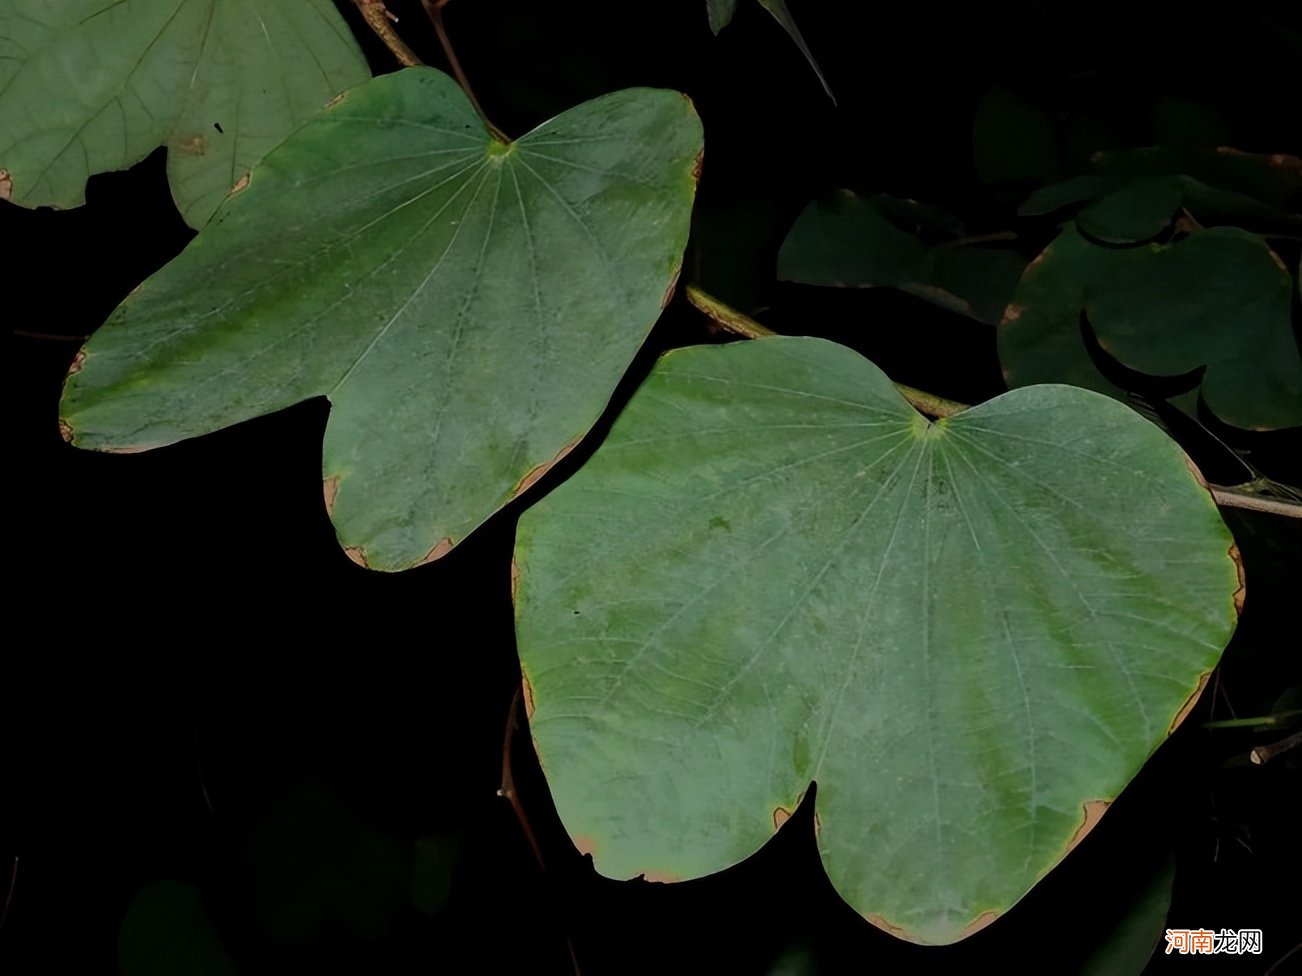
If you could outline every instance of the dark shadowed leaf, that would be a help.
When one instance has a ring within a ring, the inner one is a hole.
[[[1117,879],[1115,902],[1120,904],[1121,914],[1116,924],[1085,961],[1080,971],[1081,976],[1140,976],[1145,970],[1157,946],[1165,944],[1163,936],[1171,903],[1176,864],[1174,856],[1167,856],[1148,871],[1146,877],[1129,876]]]
[[[1010,88],[1000,85],[987,91],[978,105],[973,128],[973,155],[978,175],[986,184],[1044,184],[1058,178],[1060,168],[1056,130],[1053,119],[1043,107]]]
[[[935,248],[930,254],[931,282],[943,292],[958,297],[965,307],[958,310],[976,320],[992,324],[998,324],[1028,262],[1019,253],[1003,248],[988,246],[956,246]]]
[[[1175,244],[1144,247],[1116,274],[1094,283],[1086,309],[1100,345],[1126,366],[1153,375],[1179,375],[1206,366],[1201,385],[1202,398],[1217,417],[1238,427],[1267,430],[1302,424],[1302,359],[1291,321],[1293,278],[1260,237],[1231,227],[1198,231]]]
[[[1017,252],[996,247],[967,245],[953,239],[927,249],[920,238],[953,236],[963,232],[959,221],[941,209],[880,194],[865,199],[849,191],[840,191],[810,204],[798,218],[780,249],[777,274],[783,279],[807,284],[848,287],[895,287],[950,310],[992,324],[997,322],[1026,262]]]
[[[815,285],[851,287],[896,287],[923,280],[927,275],[925,247],[917,237],[894,224],[883,214],[875,197],[864,198],[849,191],[839,191],[808,205],[797,219],[779,251],[778,274],[782,279]]]
[[[1183,194],[1175,177],[1153,177],[1138,179],[1102,196],[1085,207],[1077,217],[1077,226],[1088,237],[1107,244],[1127,244],[1152,240],[1169,226],[1182,202]]]
[[[1020,216],[1035,216],[1049,214],[1072,205],[1092,200],[1115,189],[1123,183],[1122,178],[1099,174],[1085,174],[1039,189],[1028,197],[1017,209]]]
[[[708,17],[711,30],[716,34],[730,23],[735,13],[737,0],[706,0]]]
[[[336,94],[367,79],[369,71],[358,46],[330,0],[299,0],[269,3],[252,0],[6,0],[0,6],[0,170],[7,170],[14,202],[27,206],[71,207],[82,204],[88,176],[131,166],[161,144],[168,146],[168,175],[176,205],[190,226],[202,227],[230,189],[273,147]]]
[[[1135,250],[1103,247],[1086,240],[1072,222],[1027,267],[1006,308],[997,333],[999,358],[1009,387],[1020,387],[1043,383],[1065,383],[1124,398],[1124,391],[1104,378],[1090,358],[1082,334],[1082,319],[1087,295],[1096,283],[1109,277],[1134,260]]]
[[[1175,443],[1123,405],[1092,392],[1057,385],[1017,390],[933,424],[909,407],[878,368],[843,346],[804,337],[675,350],[663,357],[588,465],[522,517],[517,542],[516,633],[533,710],[530,728],[560,816],[577,843],[607,876],[685,879],[721,870],[762,846],[816,780],[818,839],[828,876],[850,905],[879,926],[917,942],[952,943],[1004,912],[1065,855],[1178,722],[1220,655],[1234,624],[1238,576],[1228,531]]]
[[[532,480],[591,426],[658,315],[682,260],[701,144],[700,125],[688,100],[676,92],[642,89],[619,92],[582,104],[507,145],[490,137],[456,83],[433,69],[409,69],[368,82],[307,123],[270,155],[185,251],[128,297],[86,347],[66,385],[61,412],[67,435],[79,446],[118,451],[160,447],[324,394],[333,404],[324,442],[326,497],[340,540],[354,557],[377,569],[402,569],[442,555]]]
[[[160,881],[146,887],[133,898],[118,933],[118,965],[121,976],[233,976],[238,970],[204,903],[200,890],[191,883],[176,881]]]

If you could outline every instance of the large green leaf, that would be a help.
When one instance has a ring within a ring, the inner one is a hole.
[[[176,204],[192,227],[203,225],[233,185],[301,121],[321,108],[333,96],[370,76],[363,55],[330,0],[5,0],[0,6],[0,169],[0,183],[17,204],[68,207],[82,204],[88,176],[133,165],[160,144],[168,146],[168,174]]]
[[[564,113],[509,145],[490,138],[456,83],[432,69],[409,69],[364,84],[301,128],[268,157],[183,253],[130,296],[88,344],[66,386],[61,410],[65,435],[81,447],[123,451],[166,445],[324,394],[333,403],[324,446],[326,493],[338,534],[353,556],[376,568],[400,569],[443,554],[515,493],[592,425],[659,312],[685,246],[702,137],[691,102],[676,92],[639,89],[610,94]]]
[[[1142,248],[1124,268],[1095,284],[1086,309],[1100,344],[1123,364],[1152,375],[1178,375],[1206,366],[1200,389],[1205,403],[1219,418],[1235,426],[1267,430],[1302,424],[1302,359],[1291,321],[1293,278],[1260,237],[1234,228],[1216,228],[1196,232],[1175,244]]]
[[[671,352],[661,360],[588,465],[522,517],[517,545],[517,630],[536,744],[560,817],[606,875],[686,878],[724,869],[760,847],[815,780],[819,842],[829,877],[851,905],[878,924],[918,942],[953,942],[1007,909],[1068,851],[1168,734],[1213,667],[1233,627],[1237,575],[1227,529],[1175,443],[1124,406],[1095,393],[1058,385],[1018,390],[934,424],[912,410],[877,368],[843,346],[808,338],[775,338]]]

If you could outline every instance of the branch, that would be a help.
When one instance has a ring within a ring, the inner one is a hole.
[[[423,65],[423,63],[399,36],[392,25],[399,19],[386,8],[384,0],[353,0],[362,17],[393,54],[398,62],[406,67]]]
[[[685,290],[688,301],[724,331],[750,339],[771,337],[778,334],[701,289],[698,285],[690,284]],[[968,406],[896,382],[895,387],[908,403],[920,412],[933,417],[948,417],[965,410]]]
[[[1244,490],[1245,486],[1228,487],[1208,484],[1208,488],[1217,504],[1222,507],[1235,508],[1263,512],[1287,517],[1302,518],[1302,503],[1264,497],[1251,491]]]
[[[1284,739],[1272,744],[1256,747],[1250,751],[1249,757],[1252,763],[1260,765],[1265,763],[1282,753],[1302,744],[1302,732],[1298,732]]]

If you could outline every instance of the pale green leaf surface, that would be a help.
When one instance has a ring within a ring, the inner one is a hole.
[[[530,472],[550,462],[591,426],[658,315],[685,248],[702,132],[689,100],[675,92],[641,89],[613,93],[566,112],[509,145],[491,139],[454,81],[431,69],[410,69],[373,80],[306,124],[269,156],[183,253],[130,295],[88,344],[66,386],[61,412],[66,434],[79,446],[103,450],[143,450],[212,431],[323,394],[333,404],[324,442],[324,472],[341,544],[373,568],[400,569],[440,555],[507,501]]]
[[[1228,532],[1176,444],[1124,406],[1089,391],[1057,386],[1017,390],[933,425],[911,409],[877,368],[846,348],[812,338],[777,338],[671,352],[661,360],[585,468],[522,516],[517,543],[516,633],[533,706],[531,731],[561,819],[604,875],[686,879],[718,871],[753,853],[815,780],[820,845],[826,870],[843,897],[865,917],[915,941],[946,944],[1015,902],[1065,854],[1085,821],[1085,804],[1113,799],[1159,744],[1217,659],[1232,630],[1237,579]]]
[[[160,145],[168,146],[168,173],[174,199],[188,224],[202,227],[232,186],[297,125],[338,93],[370,77],[364,57],[331,0],[7,0],[0,7],[0,168],[8,172],[12,201],[27,206],[73,207],[84,203],[85,183],[92,174],[129,167]]]

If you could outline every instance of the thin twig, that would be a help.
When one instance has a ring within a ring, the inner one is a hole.
[[[1302,943],[1299,943],[1274,962],[1263,976],[1273,976],[1282,964],[1300,951],[1302,951]]]
[[[1015,231],[1001,231],[960,237],[936,244],[931,250],[936,253],[977,244],[1016,240],[1018,235]]]
[[[385,44],[400,64],[407,67],[423,65],[423,63],[397,33],[392,24],[399,19],[386,8],[384,0],[352,0],[363,18],[375,33]]]
[[[1302,714],[1302,709],[1293,709],[1274,714],[1216,720],[1203,723],[1203,729],[1229,729],[1258,727],[1267,728],[1290,723],[1293,719]]]
[[[210,814],[215,813],[206,784],[203,765],[202,751],[200,745],[198,711],[193,714],[193,734],[196,765],[199,786],[205,804]]]
[[[448,0],[422,0],[423,5],[432,23],[454,76],[471,104],[492,136],[503,143],[512,141],[489,119],[476,96],[470,83],[459,61],[444,23],[442,11]]]
[[[501,784],[497,794],[509,801],[525,836],[533,852],[540,869],[545,873],[546,869],[542,851],[515,789],[511,762],[514,734],[518,724],[518,710],[523,690],[517,688],[509,709],[504,739]]]
[[[701,289],[698,285],[688,284],[685,290],[687,300],[713,322],[727,332],[751,339],[770,337],[778,334]]]
[[[11,873],[11,877],[3,908],[0,912],[0,931],[2,931],[13,899],[18,871],[19,861],[19,855],[15,854]]]
[[[718,326],[727,332],[750,339],[768,338],[778,334],[748,316],[734,309],[694,284],[689,284],[684,291],[688,301]],[[895,387],[906,400],[918,411],[932,417],[948,417],[967,409],[967,405],[949,400],[896,382]]]
[[[522,685],[515,690],[509,709],[504,739],[501,782],[497,795],[507,799],[532,850],[540,870],[546,876],[547,872],[542,850],[515,789],[512,767],[512,750],[514,735],[519,723],[519,711],[522,701]],[[581,976],[576,954],[569,933],[564,932],[574,976]]]

